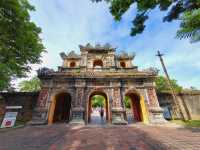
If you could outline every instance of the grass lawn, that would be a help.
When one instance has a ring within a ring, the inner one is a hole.
[[[172,120],[171,122],[182,125],[186,127],[199,127],[200,129],[200,120],[192,120],[188,121],[176,120]]]

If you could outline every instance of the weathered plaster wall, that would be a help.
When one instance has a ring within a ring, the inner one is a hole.
[[[194,91],[192,92],[186,92],[178,94],[177,95],[178,100],[180,104],[182,111],[186,119],[200,119],[200,92],[198,91]],[[170,93],[158,93],[158,99],[161,107],[165,107],[171,105],[172,103],[172,97]]]
[[[12,93],[0,93],[0,95],[1,97],[2,95],[3,99],[1,107],[4,108],[5,108],[5,105],[8,106],[22,106],[22,108],[19,113],[18,117],[22,119],[22,117],[24,121],[28,121],[31,120],[34,107],[36,106],[36,104],[38,97],[39,93],[37,92],[31,92],[33,93],[27,92],[14,92]],[[5,114],[5,109],[4,110],[3,114],[4,112]]]

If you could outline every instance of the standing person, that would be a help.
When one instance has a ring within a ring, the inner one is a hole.
[[[104,110],[101,106],[100,115],[102,119],[104,115]]]

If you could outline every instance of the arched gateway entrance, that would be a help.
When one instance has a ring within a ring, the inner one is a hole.
[[[140,96],[138,93],[134,92],[127,92],[125,96],[126,96],[130,104],[130,111],[125,113],[127,114],[127,119],[128,123],[139,122],[143,122],[148,123],[148,117],[146,108],[143,96]],[[132,118],[129,118],[130,117]]]
[[[71,108],[71,97],[69,93],[60,93],[56,95],[52,98],[52,101],[49,112],[48,121],[49,124],[57,122],[69,122],[70,118]]]
[[[100,111],[100,109],[103,109],[105,118],[105,122],[104,120],[105,123],[109,121],[110,120],[109,111],[109,105],[107,96],[104,92],[100,91],[96,91],[92,92],[89,96],[89,98],[87,106],[87,113],[86,120],[87,118],[86,122],[88,123],[92,123],[91,120],[92,122],[92,113],[94,113],[96,111],[97,114],[98,113],[100,112],[97,112],[98,111]],[[99,107],[94,109],[92,106],[93,103],[91,102],[95,99],[92,99],[96,96],[100,96],[104,98],[104,103],[103,101],[104,105],[103,103],[102,108]],[[94,125],[95,124],[99,124],[99,122],[93,122]],[[99,117],[100,117],[100,114],[99,113]]]
[[[79,45],[80,51],[80,55],[72,51],[66,54],[63,51],[60,55],[63,61],[62,65],[58,67],[58,70],[49,69],[45,67],[38,70],[38,77],[40,78],[43,85],[38,100],[33,119],[33,122],[38,123],[38,119],[42,123],[46,123],[47,118],[49,123],[64,121],[68,122],[70,117],[71,123],[88,123],[91,118],[91,103],[93,95],[100,95],[104,97],[105,101],[105,109],[104,114],[107,122],[115,124],[126,124],[126,114],[124,110],[124,104],[123,102],[125,95],[130,97],[132,109],[130,109],[136,121],[140,121],[148,123],[148,121],[159,123],[163,122],[162,110],[159,105],[154,85],[157,74],[157,70],[153,68],[146,69],[142,71],[132,63],[135,57],[135,54],[129,54],[124,52],[120,53],[116,53],[116,48],[111,46],[110,44],[100,45],[98,44],[93,46],[89,43],[86,45]],[[71,103],[71,99],[73,106],[70,110]],[[53,94],[59,92],[57,95]],[[145,96],[145,102],[143,97],[143,96]],[[71,97],[67,94],[70,93]]]

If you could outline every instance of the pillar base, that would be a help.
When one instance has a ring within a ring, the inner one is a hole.
[[[112,124],[119,125],[127,125],[128,123],[124,118],[125,110],[124,112],[123,108],[113,108],[112,111]]]
[[[33,113],[33,115],[32,120],[27,123],[29,125],[43,125],[47,124],[47,120],[46,117],[47,113],[47,109],[45,108],[36,108]]]
[[[84,118],[83,120],[84,116],[84,108],[80,107],[76,107],[72,109],[72,118],[70,122],[69,123],[69,124],[84,125],[85,125]]]
[[[163,113],[163,109],[160,107],[151,107],[150,109],[149,107],[150,115],[150,123],[156,124],[160,124],[167,123],[167,122],[164,118]]]

